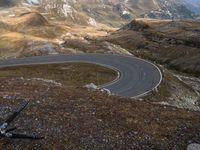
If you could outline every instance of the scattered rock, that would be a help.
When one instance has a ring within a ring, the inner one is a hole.
[[[90,90],[99,90],[98,86],[97,86],[93,83],[91,83],[84,86],[84,87]]]
[[[18,78],[21,80],[28,81],[41,81],[47,83],[52,84],[56,86],[62,86],[62,84],[53,80],[46,79],[40,78],[35,78],[25,79],[22,77]],[[27,85],[27,83],[24,83],[24,85]]]
[[[109,94],[107,95],[112,95],[111,91],[108,89],[104,88],[100,88],[96,85],[93,83],[91,83],[84,86],[84,87],[88,89],[88,90],[95,91],[99,91]]]
[[[106,41],[107,42],[102,43],[105,45],[105,48],[109,49],[111,52],[123,55],[131,55],[132,57],[132,54],[128,51],[120,46]]]
[[[200,144],[195,143],[191,143],[193,144],[188,145],[187,150],[200,150]]]

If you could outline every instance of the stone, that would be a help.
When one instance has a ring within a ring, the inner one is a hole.
[[[188,145],[187,150],[200,150],[200,144],[195,143],[191,143],[193,144]]]

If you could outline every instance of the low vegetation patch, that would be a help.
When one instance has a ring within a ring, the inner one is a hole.
[[[89,92],[79,89],[71,89],[67,87],[50,85],[39,81],[30,81],[18,79],[12,79],[0,78],[0,101],[1,105],[0,110],[0,119],[6,118],[6,116],[15,106],[21,102],[21,99],[30,99],[29,107],[14,121],[16,126],[27,131],[33,131],[45,137],[43,140],[36,141],[22,140],[18,140],[0,139],[0,149],[6,149],[10,150],[18,148],[29,150],[35,149],[48,150],[58,150],[68,150],[75,149],[79,150],[88,149],[94,150],[109,149],[123,149],[146,150],[169,150],[174,149],[179,150],[186,149],[187,145],[192,142],[199,142],[200,137],[199,133],[200,119],[200,113],[177,108],[160,105],[145,101],[140,101],[127,98],[121,98],[113,96],[109,96],[103,93],[95,92]]]
[[[10,67],[0,69],[0,77],[14,77],[35,78],[42,78],[56,81],[68,86],[76,87],[77,86],[82,86],[89,83],[93,83],[97,85],[100,85],[111,81],[115,79],[117,75],[117,73],[113,70],[100,66],[92,64],[86,63],[62,63],[64,64],[59,64],[39,65],[26,66]]]

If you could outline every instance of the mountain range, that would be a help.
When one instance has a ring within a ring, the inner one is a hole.
[[[47,16],[51,18],[58,19],[63,19],[69,22],[73,22],[79,24],[87,24],[95,26],[97,22],[107,24],[113,26],[118,26],[129,22],[135,18],[142,17],[146,18],[167,19],[198,19],[200,14],[200,2],[197,0],[188,0],[190,1],[182,0],[167,0],[169,1],[163,0],[50,0],[5,0],[0,2],[1,7],[9,7],[17,5],[21,5],[36,6],[39,11],[43,13],[48,14]]]
[[[186,0],[187,7],[191,10],[198,14],[200,14],[200,1],[198,0],[188,0],[187,2]]]

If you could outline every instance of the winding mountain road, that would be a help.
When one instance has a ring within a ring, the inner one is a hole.
[[[0,68],[4,67],[24,65],[39,64],[50,64],[54,63],[73,62],[85,62],[97,64],[108,67],[117,71],[119,75],[117,79],[107,84],[100,86],[101,88],[105,88],[110,90],[110,91],[116,95],[130,97],[137,97],[142,96],[146,94],[156,88],[158,87],[161,82],[162,78],[162,76],[161,72],[158,67],[151,63],[141,59],[133,57],[116,55],[106,54],[83,54],[67,55],[61,54],[63,55],[53,55],[43,56],[29,57],[17,59],[0,60]]]

